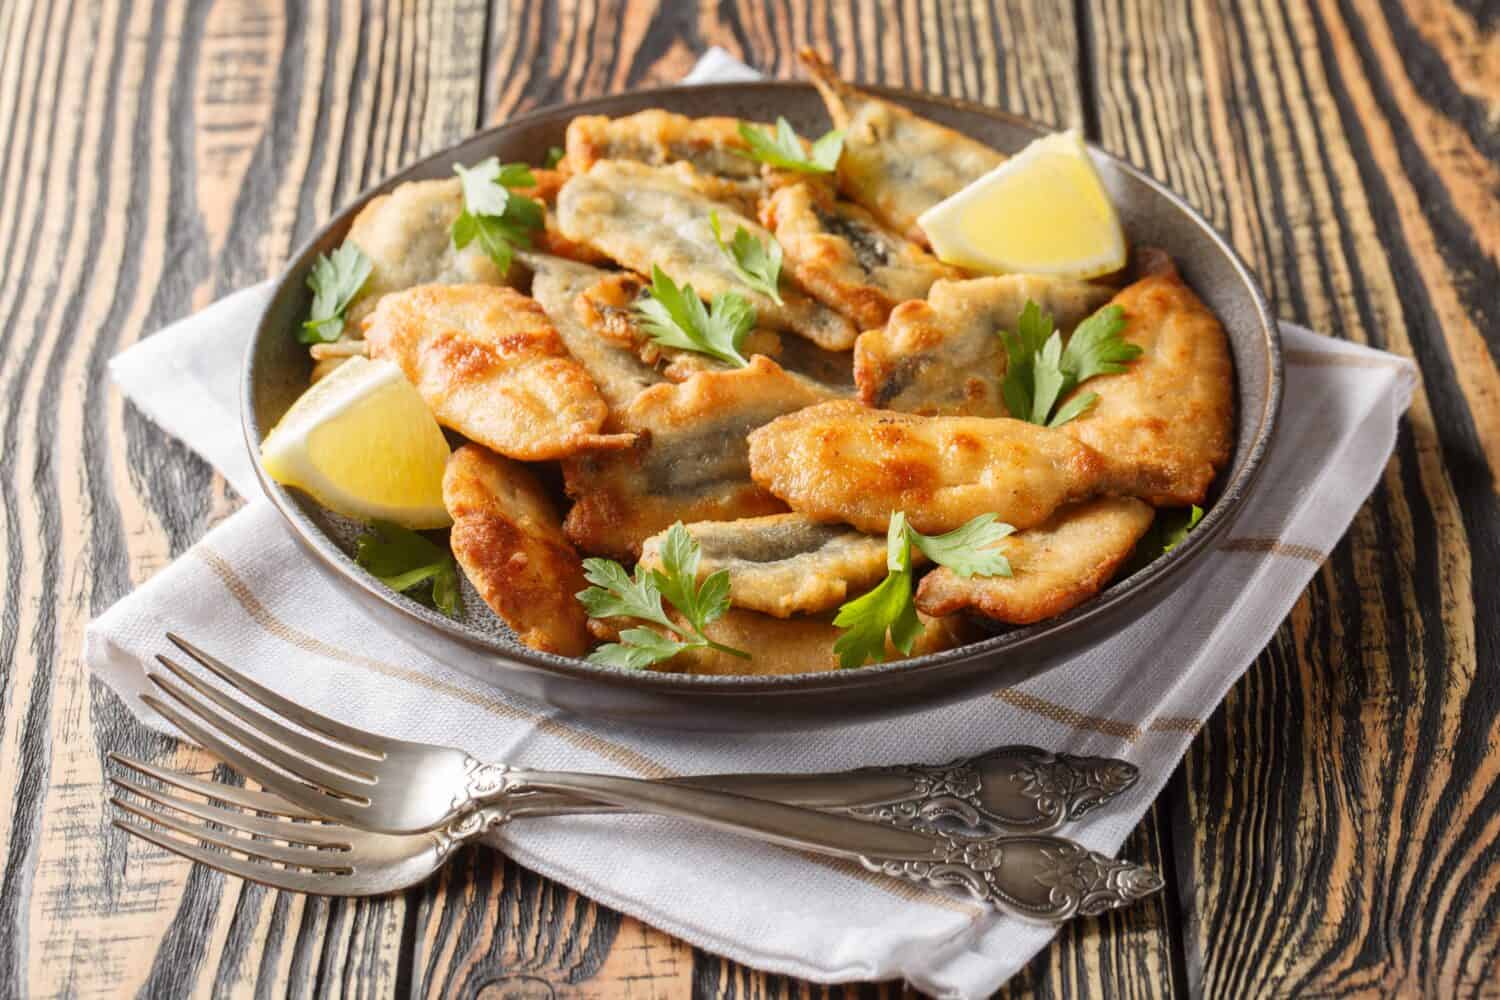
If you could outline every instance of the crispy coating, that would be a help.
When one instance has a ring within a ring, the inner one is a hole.
[[[1059,506],[1100,492],[1105,465],[1097,453],[1055,430],[1007,418],[927,417],[870,409],[851,401],[833,401],[782,417],[750,434],[750,464],[755,481],[797,511],[819,521],[843,521],[869,533],[885,532],[892,511],[904,511],[911,526],[927,534],[951,531],[979,514],[990,513],[1021,530],[1044,522]]]
[[[1229,459],[1233,432],[1233,381],[1226,333],[1215,316],[1181,279],[1164,254],[1156,254],[1154,272],[1122,290],[1112,301],[1123,308],[1127,321],[1123,339],[1140,346],[1144,353],[1123,373],[1092,378],[1079,390],[1097,393],[1099,399],[1093,408],[1061,430],[1095,449],[1105,458],[1114,490],[1144,498],[1159,506],[1180,506],[1202,502],[1214,477]]]
[[[1098,593],[1106,585],[1150,525],[1155,512],[1147,503],[1129,498],[1097,498],[1060,509],[1047,522],[1005,538],[996,545],[1010,560],[1013,576],[962,578],[946,567],[939,567],[923,577],[916,598],[919,609],[929,614],[944,615],[968,609],[1008,624],[1028,624],[1060,615]]]
[[[456,561],[485,602],[531,648],[571,656],[582,656],[591,645],[587,616],[574,595],[587,587],[580,559],[562,532],[559,518],[542,486],[523,465],[499,456],[478,445],[468,444],[453,452],[443,478],[443,500],[454,522],[449,541]]]
[[[533,273],[531,294],[552,322],[568,351],[590,376],[612,413],[622,410],[643,390],[664,380],[654,367],[641,361],[635,351],[603,338],[579,319],[575,304],[585,290],[614,273],[591,266],[547,255],[528,253],[521,258]]]
[[[351,304],[346,314],[352,327],[365,318],[383,295],[424,284],[454,284],[463,283],[502,284],[507,280],[475,241],[461,251],[453,246],[449,229],[464,208],[461,181],[456,178],[409,182],[371,200],[357,213],[346,239],[359,247],[372,261],[372,271],[359,296]]]
[[[599,435],[608,410],[590,376],[567,352],[555,328],[537,302],[507,287],[469,285],[423,285],[384,296],[364,324],[371,357],[393,360],[417,388],[440,423],[506,456],[530,461],[559,458],[583,448],[628,446],[629,435]]]
[[[571,120],[566,135],[566,158],[571,170],[584,173],[599,160],[628,160],[655,166],[685,160],[702,173],[743,180],[754,179],[760,174],[758,162],[743,155],[749,148],[738,133],[739,119],[728,117],[691,118],[659,109],[650,109],[615,119],[602,116],[578,116]]]
[[[541,202],[546,208],[543,230],[531,234],[531,249],[536,252],[594,265],[607,264],[609,260],[607,256],[583,244],[569,239],[563,235],[558,224],[555,209],[558,194],[568,175],[564,170],[533,167],[531,171],[537,183],[532,188],[517,188],[517,193],[531,197]]]
[[[715,641],[754,653],[749,661],[707,648],[690,649],[650,669],[660,672],[712,675],[778,675],[839,670],[839,659],[832,649],[843,630],[832,625],[832,614],[778,618],[732,607],[722,618],[709,624],[705,631]],[[922,656],[958,646],[976,637],[975,628],[961,616],[934,618],[918,613],[925,627],[906,657],[887,642],[886,661]],[[627,622],[590,620],[590,629],[601,639],[613,641]]]
[[[732,605],[779,617],[837,609],[845,600],[878,584],[887,575],[887,540],[842,525],[818,523],[798,514],[777,514],[731,521],[688,524],[685,528],[700,545],[699,581],[720,570],[729,571],[730,597]],[[662,568],[660,551],[665,532],[645,540],[639,562],[649,568]]]
[[[710,213],[717,212],[726,240],[741,226],[764,243],[771,238],[767,231],[735,207],[700,191],[702,177],[684,162],[658,168],[625,161],[599,161],[586,172],[571,176],[558,197],[558,216],[564,234],[605,253],[626,268],[648,275],[656,264],[679,284],[688,283],[706,300],[725,292],[739,293],[755,307],[759,322],[773,329],[793,331],[832,351],[852,348],[858,330],[846,317],[794,289],[783,288],[781,305],[744,284],[727,255],[718,247],[710,227]]]
[[[679,384],[664,383],[646,390],[615,416],[619,430],[638,435],[633,449],[582,454],[563,462],[566,490],[576,501],[564,524],[569,538],[584,552],[634,560],[644,540],[678,521],[730,520],[784,511],[785,505],[750,480],[746,433],[779,416],[828,398],[828,394],[807,381],[790,375],[764,356],[754,358],[748,368],[698,374]]]
[[[851,319],[862,330],[884,325],[892,309],[901,302],[925,297],[935,280],[962,278],[961,272],[941,262],[914,243],[882,228],[871,213],[851,202],[838,200],[827,185],[798,181],[779,188],[760,204],[760,220],[772,231],[783,248],[786,270],[808,293]]]
[[[985,145],[890,102],[859,91],[839,78],[832,66],[808,48],[800,53],[836,127],[844,130],[844,145],[837,172],[841,191],[874,214],[889,229],[926,247],[930,244],[916,219],[927,210],[1001,164],[1006,157]]]
[[[855,375],[861,401],[867,405],[928,415],[997,417],[1008,415],[1001,392],[1007,359],[999,331],[1014,331],[1025,301],[1032,300],[1066,333],[1107,301],[1113,290],[1105,286],[1080,281],[1039,276],[1009,275],[934,283],[926,301],[909,301],[895,308],[884,328],[866,330],[855,346]]]

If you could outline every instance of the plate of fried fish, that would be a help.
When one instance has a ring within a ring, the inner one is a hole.
[[[1281,386],[1278,334],[1256,282],[1222,237],[1164,186],[1068,133],[952,99],[850,84],[811,52],[803,54],[812,81],[677,87],[597,99],[523,115],[403,170],[345,208],[296,257],[281,279],[247,356],[243,422],[267,492],[321,568],[381,626],[434,657],[506,689],[578,712],[691,728],[802,726],[916,709],[1014,683],[1104,641],[1190,581],[1247,500],[1274,428]]]

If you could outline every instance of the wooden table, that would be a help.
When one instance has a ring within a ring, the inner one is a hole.
[[[815,44],[854,77],[958,95],[1073,127],[1172,185],[1225,231],[1261,276],[1280,316],[1417,359],[1424,377],[1382,483],[1272,642],[1198,737],[1170,787],[1124,850],[1165,870],[1170,890],[1151,905],[1070,926],[1008,989],[1016,995],[1500,995],[1500,503],[1495,490],[1500,451],[1500,34],[1494,4],[1432,0],[903,0],[894,4],[742,0],[667,7],[612,0],[139,3],[22,0],[0,5],[0,317],[0,495],[3,499],[0,761],[0,981],[7,995],[247,995],[758,996],[817,990],[731,965],[578,897],[488,852],[468,852],[432,883],[393,899],[330,902],[265,891],[144,850],[109,828],[101,797],[102,754],[117,748],[201,771],[208,762],[143,729],[80,663],[84,623],[171,560],[239,504],[220,478],[123,402],[106,382],[105,362],[126,345],[227,292],[270,275],[337,205],[407,161],[523,109],[678,79],[712,43],[775,75],[794,75],[797,46]]]

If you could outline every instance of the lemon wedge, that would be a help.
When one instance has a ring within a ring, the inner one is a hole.
[[[938,257],[948,263],[983,272],[1039,274],[1088,279],[1120,269],[1126,262],[1126,246],[1120,222],[1085,145],[1075,130],[1036,139],[1017,155],[922,214],[918,220]]]
[[[302,489],[327,508],[354,518],[392,521],[410,529],[440,528],[452,523],[442,499],[442,478],[450,450],[438,423],[419,394],[394,363],[357,357],[348,360],[298,398],[261,445],[261,462],[269,475],[283,485]]]

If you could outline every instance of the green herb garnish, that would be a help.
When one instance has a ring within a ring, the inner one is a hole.
[[[354,243],[345,243],[328,255],[320,255],[314,263],[306,283],[315,295],[309,317],[302,325],[298,333],[299,342],[306,344],[335,342],[342,336],[345,312],[367,280],[373,267],[371,259]]]
[[[549,169],[553,169],[561,162],[565,155],[565,151],[562,147],[556,146],[550,146],[547,151],[544,162],[544,168]]]
[[[1012,576],[1009,560],[992,546],[1013,532],[1013,527],[997,520],[996,514],[979,515],[955,530],[936,536],[925,535],[908,526],[903,511],[891,516],[888,532],[888,576],[876,588],[841,606],[832,624],[846,630],[835,643],[834,651],[839,654],[841,668],[856,668],[871,660],[879,663],[884,659],[887,633],[893,646],[906,656],[923,629],[913,601],[912,547],[916,547],[936,564],[947,567],[962,576]]]
[[[1098,400],[1097,394],[1083,391],[1058,408],[1056,403],[1084,382],[1097,375],[1123,372],[1125,363],[1141,355],[1141,347],[1126,342],[1121,335],[1126,323],[1121,306],[1107,305],[1079,324],[1064,348],[1060,331],[1055,331],[1052,315],[1044,312],[1029,298],[1020,314],[1015,333],[1000,333],[1007,353],[1007,368],[1001,394],[1012,417],[1040,425],[1059,427],[1088,411]]]
[[[1203,517],[1205,511],[1196,504],[1186,508],[1169,508],[1157,510],[1150,526],[1137,542],[1121,576],[1128,576],[1148,565],[1160,556],[1171,551],[1180,544]]]
[[[667,634],[640,627],[622,630],[619,642],[602,645],[587,657],[593,662],[640,669],[671,658],[686,649],[706,647],[749,660],[751,654],[710,640],[703,629],[730,608],[728,571],[720,570],[697,582],[700,548],[680,521],[670,528],[661,550],[662,570],[648,570],[637,564],[633,579],[617,561],[597,558],[584,559],[585,577],[593,586],[575,595],[594,618],[629,617],[660,626]],[[686,628],[670,617],[663,605],[663,598],[689,623]]]
[[[764,244],[743,226],[737,226],[731,242],[725,244],[716,210],[710,213],[710,224],[716,243],[729,259],[746,285],[752,289],[766,295],[780,305],[784,304],[779,292],[779,278],[783,257],[783,250],[773,236]]]
[[[356,562],[390,588],[436,608],[450,617],[457,617],[461,605],[456,568],[450,551],[416,532],[389,522],[375,521],[356,541]],[[430,589],[410,592],[430,581]]]
[[[707,309],[690,284],[679,287],[657,266],[653,265],[649,297],[643,297],[635,307],[646,333],[658,344],[702,353],[737,367],[746,367],[749,362],[739,351],[755,322],[755,310],[743,296],[730,292],[716,295]]]
[[[508,273],[515,247],[530,247],[530,233],[544,225],[544,209],[539,201],[516,193],[513,189],[535,186],[536,181],[528,166],[520,163],[502,164],[492,156],[471,168],[455,165],[454,169],[461,180],[465,207],[451,227],[451,236],[454,246],[461,250],[478,238],[481,247],[503,275]]]
[[[843,131],[831,130],[812,144],[810,159],[804,148],[800,137],[784,117],[778,117],[774,132],[764,131],[746,122],[741,122],[737,130],[750,149],[739,154],[773,166],[805,173],[829,173],[835,169],[843,149]]]

